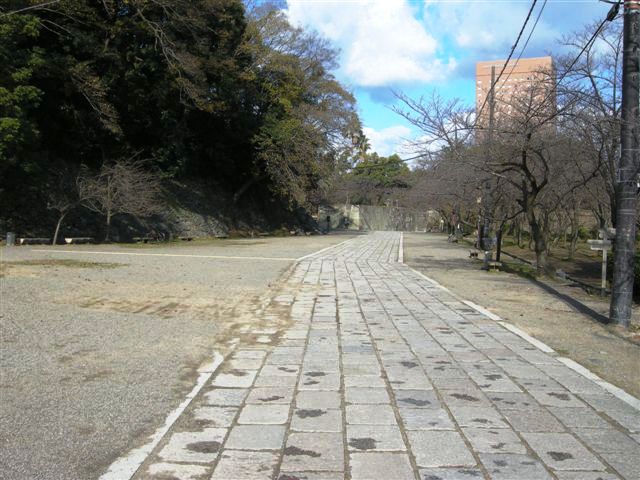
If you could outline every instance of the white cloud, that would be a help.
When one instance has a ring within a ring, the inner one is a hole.
[[[375,152],[382,156],[388,156],[394,153],[403,154],[407,149],[407,139],[412,138],[412,131],[409,127],[402,125],[395,125],[381,130],[376,130],[369,127],[364,127],[363,132],[369,140],[371,148],[370,151]]]
[[[426,82],[444,77],[455,65],[449,62],[443,63],[436,55],[438,44],[435,38],[425,30],[423,23],[414,17],[414,13],[406,0],[358,0],[341,3],[329,2],[289,0],[287,14],[293,24],[313,28],[342,49],[342,71],[349,80],[358,86],[373,87],[416,82]]]
[[[461,2],[445,2],[434,0],[425,0],[424,20],[427,27],[433,35],[442,40],[446,37],[451,38],[455,46],[468,52],[476,50],[497,52],[499,56],[505,56],[516,38],[525,19],[530,6],[528,2],[489,2],[483,1]],[[557,37],[558,33],[549,23],[548,19],[553,18],[555,7],[550,6],[544,13],[536,27],[532,42],[539,45],[548,45]],[[540,7],[536,7],[531,18],[521,44],[522,45],[539,12]]]

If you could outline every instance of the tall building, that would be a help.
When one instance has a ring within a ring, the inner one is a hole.
[[[507,65],[501,77],[495,84],[495,117],[498,121],[502,116],[511,114],[515,115],[520,103],[549,102],[540,113],[547,113],[551,110],[555,110],[555,94],[549,95],[549,89],[554,87],[555,72],[551,56],[546,57],[522,58],[517,61],[511,60]],[[488,122],[490,106],[485,100],[490,91],[492,78],[492,68],[494,69],[496,81],[504,65],[505,60],[480,61],[476,63],[476,112],[480,115],[478,120],[479,126],[485,126]]]

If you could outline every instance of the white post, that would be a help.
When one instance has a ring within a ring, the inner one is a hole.
[[[607,269],[607,250],[605,246],[602,251],[602,267],[601,290],[601,296],[605,296],[606,294],[606,285],[607,279],[606,275]]]

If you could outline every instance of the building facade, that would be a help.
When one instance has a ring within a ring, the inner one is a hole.
[[[490,94],[492,79],[492,68],[496,79],[494,90],[495,99],[494,106],[494,119],[498,121],[510,116],[515,117],[533,107],[540,107],[538,115],[546,115],[555,110],[556,105],[555,90],[555,71],[551,57],[522,58],[517,61],[511,60],[507,65],[499,81],[498,77],[504,65],[505,60],[484,61],[476,63],[476,112],[478,116],[478,124],[484,127],[488,124],[490,109],[490,103],[486,98]]]

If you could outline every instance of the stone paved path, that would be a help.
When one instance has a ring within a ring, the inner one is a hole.
[[[225,480],[256,479],[297,480],[401,480],[410,479],[581,480],[640,479],[640,412],[589,380],[469,306],[397,260],[400,234],[387,232],[360,237],[297,263],[278,296],[265,308],[252,331],[238,332],[238,343],[211,381],[139,470],[135,479]],[[289,315],[287,328],[270,328],[271,321]]]

